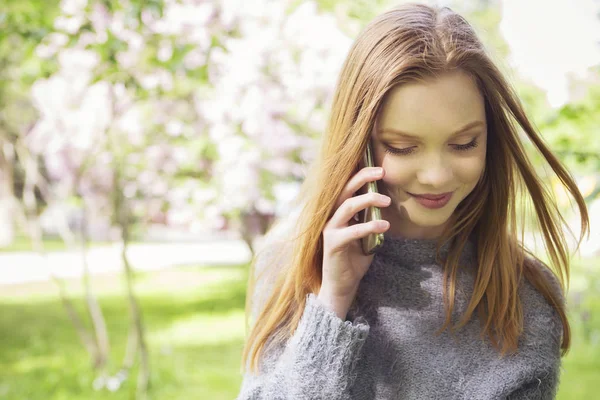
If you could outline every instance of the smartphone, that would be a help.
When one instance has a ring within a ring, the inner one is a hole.
[[[362,252],[366,255],[374,254],[383,244],[384,240],[384,233],[372,233],[361,239]],[[359,213],[359,222],[364,223],[374,220],[381,220],[381,213],[380,208],[373,206],[369,206],[367,209],[363,210]],[[367,147],[363,159],[363,165],[366,167],[374,167],[374,160],[371,144],[371,140],[368,140]],[[377,181],[371,181],[361,188],[360,193],[378,192]]]

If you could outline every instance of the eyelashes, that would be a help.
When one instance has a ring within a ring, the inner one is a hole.
[[[394,148],[384,144],[385,152],[397,155],[406,155],[411,154],[415,149],[412,147],[401,149]],[[461,145],[452,145],[453,148],[458,151],[468,151],[478,146],[479,142],[475,139],[467,144]]]

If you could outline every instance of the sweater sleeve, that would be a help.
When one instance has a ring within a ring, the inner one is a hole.
[[[285,400],[347,399],[349,389],[355,377],[355,366],[360,357],[361,351],[370,329],[365,319],[359,318],[355,322],[343,321],[334,313],[326,308],[313,293],[307,295],[305,309],[295,332],[283,347],[276,351],[270,352],[259,364],[259,375],[245,373],[240,392],[236,400],[287,399]]]

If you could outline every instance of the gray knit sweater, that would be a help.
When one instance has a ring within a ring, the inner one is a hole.
[[[370,268],[360,284],[356,299],[345,322],[326,309],[313,293],[308,295],[303,315],[294,334],[285,345],[270,350],[262,360],[260,374],[246,373],[237,399],[311,399],[356,399],[555,399],[560,375],[560,344],[562,325],[557,314],[540,294],[525,280],[520,287],[524,316],[524,331],[519,343],[519,352],[502,359],[488,341],[481,339],[480,321],[476,311],[467,325],[453,336],[446,330],[439,336],[433,335],[442,325],[445,317],[442,293],[443,270],[435,261],[435,240],[408,239],[386,236],[384,246],[375,256]],[[461,257],[461,268],[457,276],[457,287],[453,323],[457,322],[467,306],[473,288],[476,254],[474,242],[469,242]],[[561,290],[554,275],[549,274],[555,287]],[[442,254],[448,254],[445,246]]]

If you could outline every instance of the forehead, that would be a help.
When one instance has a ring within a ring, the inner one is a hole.
[[[473,80],[465,73],[461,71],[453,71],[440,76],[423,81],[405,83],[394,88],[387,94],[377,119],[378,129],[394,129],[419,135],[425,135],[431,132],[447,135],[475,120],[485,121],[485,107],[484,99]]]

